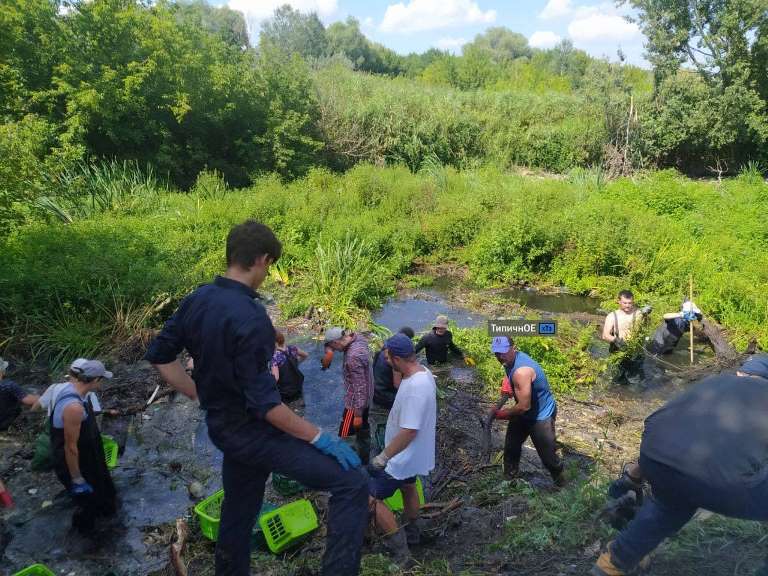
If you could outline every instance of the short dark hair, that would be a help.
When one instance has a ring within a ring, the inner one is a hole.
[[[621,290],[618,295],[618,298],[621,298],[634,299],[634,296],[631,290]]]
[[[233,227],[227,236],[226,249],[226,256],[227,266],[237,265],[244,269],[250,269],[258,257],[266,255],[272,258],[275,263],[282,254],[282,245],[273,232],[269,227],[254,220],[247,220],[242,223]]]
[[[399,329],[397,332],[405,335],[411,339],[413,339],[415,335],[415,331],[410,327],[408,326],[404,326]]]

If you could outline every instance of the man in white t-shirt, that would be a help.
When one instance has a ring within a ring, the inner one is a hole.
[[[419,539],[418,518],[420,504],[415,482],[417,476],[430,474],[435,465],[436,424],[437,410],[435,381],[432,373],[418,362],[412,341],[405,334],[397,334],[386,341],[384,351],[387,360],[395,371],[403,376],[387,421],[384,450],[373,459],[369,468],[370,476],[369,488],[372,507],[375,507],[376,525],[384,534],[384,545],[398,564],[406,564],[410,558],[409,544],[417,543]],[[382,501],[394,494],[397,489],[401,489],[404,505],[403,518],[405,530],[400,529],[394,515]]]

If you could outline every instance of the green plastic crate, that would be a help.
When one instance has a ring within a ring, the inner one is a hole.
[[[391,496],[383,501],[393,512],[403,511],[404,506],[402,494],[400,488]],[[422,483],[420,477],[417,477],[416,482],[416,486],[419,497],[420,504],[423,505],[425,501]]]
[[[303,491],[307,488],[299,482],[278,473],[272,472],[272,485],[276,492],[285,497],[290,497]]]
[[[119,447],[117,442],[109,435],[101,435],[105,458],[108,469],[113,469],[117,466],[118,460],[118,455]]]
[[[267,545],[273,553],[278,553],[297,543],[318,527],[318,520],[312,504],[307,499],[302,499],[287,504],[261,516],[259,520]]]
[[[13,576],[57,576],[48,568],[42,564],[34,564],[14,574]]]
[[[213,541],[217,541],[219,531],[221,511],[221,507],[224,497],[224,490],[222,489],[201,501],[193,508],[198,517],[200,528],[203,535],[207,538]],[[276,505],[263,501],[259,516],[276,509]],[[260,538],[258,534],[261,530],[257,521],[252,534],[252,542],[258,544]]]

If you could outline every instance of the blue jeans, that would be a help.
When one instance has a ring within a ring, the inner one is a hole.
[[[625,571],[630,571],[666,538],[678,532],[691,518],[699,507],[722,515],[751,520],[768,521],[768,479],[751,486],[747,485],[726,490],[713,488],[698,479],[690,477],[667,466],[646,458],[641,454],[639,463],[644,477],[650,481],[654,497],[646,499],[635,517],[609,547],[613,564]]]
[[[308,443],[262,425],[254,428],[252,437],[243,442],[243,429],[236,434],[216,432],[215,424],[209,421],[209,432],[214,443],[224,454],[222,472],[225,497],[222,506],[220,528],[216,550],[216,576],[250,576],[251,532],[262,504],[266,479],[273,470],[298,481],[311,489],[331,492],[325,555],[323,559],[322,575],[345,576],[358,574],[364,533],[368,519],[368,477],[363,468],[344,471],[336,460],[323,454]]]

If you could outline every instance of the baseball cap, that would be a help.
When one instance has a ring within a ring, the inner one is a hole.
[[[8,367],[9,366],[9,362],[0,357],[0,372],[4,372]]]
[[[743,363],[739,369],[740,372],[748,373],[748,374],[762,377],[768,379],[768,355],[764,354],[754,355],[750,357]]]
[[[79,359],[72,363],[72,371],[87,378],[100,378],[111,379],[113,376],[113,372],[107,371],[103,363],[97,360]],[[75,366],[75,362],[78,362],[78,366]],[[77,361],[82,360],[82,362]]]
[[[333,341],[343,338],[344,333],[343,328],[335,326],[327,329],[324,334],[324,343],[326,344]]]
[[[71,363],[70,368],[72,370],[77,370],[82,369],[83,364],[84,364],[89,361],[85,358],[77,358]]]
[[[386,341],[384,346],[389,352],[390,356],[396,356],[402,358],[407,358],[415,354],[415,349],[412,340],[404,334],[398,333],[391,337]]]
[[[499,353],[503,354],[508,352],[511,347],[508,337],[504,336],[493,337],[491,345],[491,350],[493,354]]]
[[[438,315],[435,320],[433,324],[433,329],[434,327],[447,328],[448,326],[448,320],[447,316],[443,315]]]

